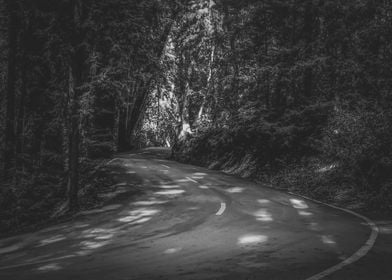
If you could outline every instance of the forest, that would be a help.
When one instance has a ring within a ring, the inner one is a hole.
[[[219,170],[256,181],[271,187],[297,193],[361,211],[391,211],[392,204],[392,2],[371,0],[304,0],[150,0],[0,0],[0,141],[1,145],[0,162],[0,231],[5,232],[50,219],[56,213],[70,213],[96,205],[95,189],[111,183],[102,166],[115,154],[148,147],[171,147],[171,159]]]

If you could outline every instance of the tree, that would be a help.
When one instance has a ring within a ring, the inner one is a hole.
[[[15,134],[15,98],[16,92],[17,72],[16,64],[18,48],[18,41],[17,41],[19,29],[18,11],[19,7],[19,1],[7,0],[6,4],[8,15],[8,62],[6,98],[6,113],[5,136],[4,161],[4,177],[8,178],[11,174],[12,169],[15,167],[15,145],[16,141]]]

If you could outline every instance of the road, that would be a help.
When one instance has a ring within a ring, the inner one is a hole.
[[[345,212],[292,195],[266,188],[246,180],[203,168],[179,163],[156,156],[155,149],[138,153],[121,155],[110,162],[117,184],[117,193],[121,193],[121,199],[116,199],[102,208],[83,212],[71,221],[34,232],[6,239],[0,241],[0,279],[13,280],[56,279],[95,279],[125,280],[136,279],[280,279],[309,279],[313,276],[348,259],[366,244],[372,232],[364,220]],[[337,277],[345,268],[327,277]],[[342,279],[352,279],[346,275]]]

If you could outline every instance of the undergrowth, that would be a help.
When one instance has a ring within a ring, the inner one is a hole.
[[[268,117],[235,122],[231,125],[205,129],[194,133],[174,147],[174,158],[180,161],[206,166],[212,169],[222,170],[228,173],[250,178],[272,187],[289,191],[350,208],[383,211],[392,211],[392,118],[384,113],[368,109],[356,111],[349,108],[332,108],[328,106],[320,107],[314,106],[299,112],[289,112],[279,120],[271,121]]]
[[[14,182],[4,182],[0,191],[0,232],[2,236],[14,232],[19,232],[43,225],[57,219],[61,219],[72,213],[68,213],[59,217],[54,217],[53,214],[59,206],[64,203],[64,199],[66,190],[66,183],[61,173],[53,172],[42,172],[34,176],[26,175],[18,179],[18,185]],[[105,160],[86,160],[81,163],[81,172],[79,198],[79,202],[80,210],[88,209],[92,208],[101,203],[98,193],[103,189],[112,184],[112,177],[108,173],[104,165]]]

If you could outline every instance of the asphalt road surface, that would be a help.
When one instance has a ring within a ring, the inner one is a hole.
[[[364,246],[370,251],[371,261],[364,257],[359,268],[351,264],[325,277],[325,279],[392,279],[386,270],[392,270],[391,264],[382,253],[370,250],[373,244],[366,244],[373,232],[365,221],[348,213],[292,195],[273,190],[242,179],[219,172],[166,160],[156,155],[158,150],[151,149],[140,153],[121,155],[109,163],[117,182],[115,194],[120,194],[119,198],[99,209],[83,212],[71,221],[31,233],[0,240],[0,280],[91,279],[98,280],[169,279],[317,279],[312,277],[349,259]],[[385,222],[387,238],[391,235],[389,222]],[[383,263],[379,270],[372,262]]]

